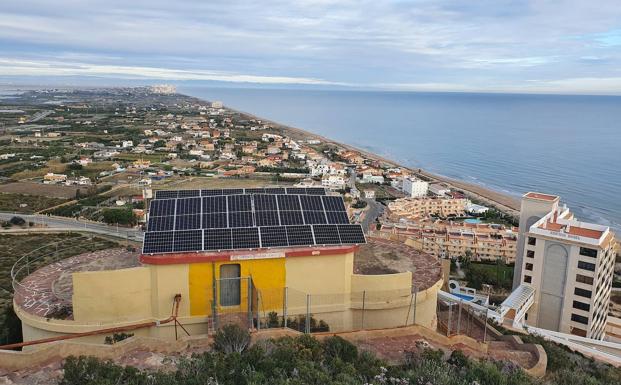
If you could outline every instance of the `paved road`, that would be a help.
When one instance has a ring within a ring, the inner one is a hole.
[[[138,229],[107,225],[107,224],[84,220],[78,220],[71,218],[53,216],[49,216],[37,214],[30,215],[16,213],[0,212],[0,220],[9,220],[14,216],[18,216],[29,222],[31,221],[37,224],[41,224],[50,228],[55,228],[103,234],[108,236],[140,242],[143,240],[144,233]]]
[[[367,208],[365,212],[361,223],[365,232],[367,232],[370,226],[374,224],[376,219],[381,216],[384,210],[384,206],[373,199],[364,199],[367,204]]]

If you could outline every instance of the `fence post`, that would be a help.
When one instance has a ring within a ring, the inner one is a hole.
[[[361,325],[361,329],[364,329],[364,324],[365,310],[366,294],[366,290],[363,291],[362,300],[362,312]]]
[[[253,324],[253,311],[252,307],[253,291],[254,290],[251,278],[247,277],[246,279],[247,283],[247,302],[248,318],[249,328],[252,328]],[[257,313],[257,320],[259,323],[258,314],[258,310]]]
[[[489,309],[486,308],[486,310],[484,322],[484,335],[483,340],[484,344],[486,342],[487,328],[488,313]]]
[[[307,306],[305,328],[305,333],[310,333],[310,307],[311,295],[309,294],[307,294],[307,301],[306,308]]]
[[[260,330],[260,316],[261,302],[261,298],[260,293],[257,293],[257,330]]]
[[[450,336],[451,334],[450,330],[451,330],[452,311],[453,305],[452,303],[449,303],[448,309],[448,313],[447,332],[447,336]]]
[[[418,287],[415,292],[414,298],[414,302],[413,319],[413,324],[416,324],[416,315],[417,301]]]
[[[461,326],[462,307],[462,299],[460,299],[459,304],[458,324],[457,327],[457,333],[460,334]]]
[[[288,323],[287,319],[288,315],[287,313],[288,309],[288,288],[284,286],[283,291],[283,297],[284,295],[283,302],[283,324],[286,329],[288,327]]]

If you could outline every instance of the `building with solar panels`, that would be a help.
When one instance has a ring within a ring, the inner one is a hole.
[[[26,339],[72,331],[100,327],[131,326],[137,323],[154,322],[150,326],[137,329],[133,333],[157,337],[174,338],[182,334],[206,334],[227,323],[234,322],[250,328],[289,327],[305,332],[387,328],[414,324],[435,327],[436,295],[443,281],[438,277],[422,290],[414,290],[412,272],[366,275],[354,273],[354,253],[367,242],[360,224],[351,224],[342,196],[328,195],[323,188],[287,188],[156,191],[149,204],[147,229],[137,265],[129,268],[74,273],[71,303],[73,324],[51,330],[39,322],[30,323],[28,315],[21,314]],[[177,306],[174,322],[170,322],[171,307]],[[89,340],[98,341],[99,336],[89,336]]]

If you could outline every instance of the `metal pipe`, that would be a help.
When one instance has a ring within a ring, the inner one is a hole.
[[[115,327],[79,333],[70,334],[52,337],[25,342],[4,345],[0,345],[0,349],[5,350],[51,342],[71,339],[102,334],[127,331],[165,324],[175,321],[178,315],[179,303],[181,300],[181,294],[176,294],[174,298],[172,315],[166,319],[157,321],[153,321],[130,325],[119,327]]]

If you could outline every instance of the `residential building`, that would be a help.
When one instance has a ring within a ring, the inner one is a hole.
[[[403,191],[410,197],[423,197],[427,195],[429,188],[429,183],[413,177],[403,177]]]
[[[582,337],[602,339],[607,321],[616,252],[616,242],[613,232],[606,226],[578,221],[565,205],[559,205],[559,196],[530,192],[524,195],[521,203],[519,253],[514,274],[520,279],[513,286],[528,285],[535,289],[534,302],[526,313],[525,323],[539,328],[577,335]]]
[[[46,184],[51,184],[64,183],[67,179],[67,175],[63,174],[48,173],[44,176],[43,183]]]
[[[443,218],[464,216],[466,206],[469,200],[463,199],[442,198],[423,197],[419,198],[401,198],[394,201],[390,202],[388,206],[389,214],[398,220],[401,218],[409,220],[418,220],[422,218],[427,218],[431,216],[438,216]]]

